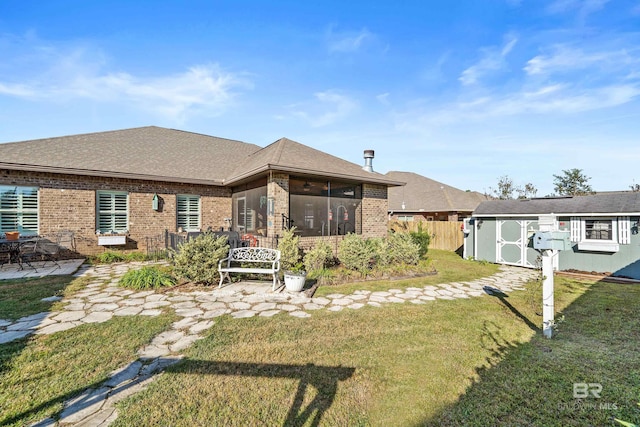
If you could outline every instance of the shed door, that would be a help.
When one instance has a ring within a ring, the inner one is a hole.
[[[505,219],[497,221],[496,232],[497,243],[496,254],[497,262],[501,263],[527,267],[536,267],[536,259],[538,255],[534,249],[528,248],[531,235],[538,229],[538,222],[533,220],[517,219]]]

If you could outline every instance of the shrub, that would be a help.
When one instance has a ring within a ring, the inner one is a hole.
[[[329,266],[333,260],[333,252],[331,246],[325,241],[321,241],[316,244],[316,246],[307,252],[304,256],[304,265],[307,271],[309,272],[322,270]]]
[[[288,230],[284,230],[281,237],[279,239],[277,248],[281,253],[280,258],[281,271],[298,271],[302,269],[301,258],[302,260],[302,255],[299,245],[300,237],[295,234],[295,227],[293,227]]]
[[[147,260],[147,256],[141,252],[125,252],[110,250],[108,250],[92,258],[97,263],[105,264],[109,264],[119,262],[142,261]]]
[[[148,289],[158,289],[158,288],[174,286],[177,282],[172,275],[165,269],[161,269],[154,266],[145,266],[140,269],[130,270],[121,277],[119,284],[119,286],[131,289],[141,290]]]
[[[351,233],[346,236],[340,243],[339,246],[338,257],[343,265],[347,268],[365,274],[370,271],[373,263],[375,263],[376,254],[375,247],[376,243],[371,243],[361,237],[361,236]]]
[[[417,264],[420,258],[421,247],[414,241],[412,236],[406,233],[390,233],[386,238],[381,240],[381,242],[378,246],[379,250],[377,258],[380,266],[387,266],[401,264],[408,264],[413,265]]]
[[[202,283],[209,284],[217,282],[219,277],[217,268],[219,261],[227,256],[229,250],[226,236],[217,237],[212,233],[203,233],[196,238],[188,241],[180,245],[179,251],[173,258],[174,273],[178,276],[197,283]]]
[[[409,233],[413,242],[419,246],[419,257],[421,258],[425,256],[428,251],[428,247],[430,243],[431,236],[428,230],[423,228],[422,222],[418,222],[416,230]]]

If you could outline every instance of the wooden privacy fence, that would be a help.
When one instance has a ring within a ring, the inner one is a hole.
[[[422,229],[428,231],[431,237],[429,248],[453,251],[459,250],[463,245],[463,233],[461,229],[462,221],[421,221]],[[418,222],[414,221],[401,222],[397,221],[391,221],[388,228],[399,231],[401,230],[412,231],[418,230]]]

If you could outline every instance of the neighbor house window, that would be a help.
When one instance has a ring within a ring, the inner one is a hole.
[[[620,245],[626,245],[630,244],[630,217],[582,217],[571,217],[570,224],[571,242],[577,242],[577,250],[601,252],[618,252]]]
[[[13,231],[19,231],[22,235],[37,234],[38,226],[38,189],[34,187],[4,186],[0,186],[0,232]]]
[[[199,231],[201,228],[200,196],[194,195],[177,195],[177,227],[181,228],[185,231]]]
[[[403,215],[402,215],[397,217],[398,221],[405,222],[415,221],[413,216]]]
[[[101,233],[122,233],[128,231],[128,192],[103,191],[97,191],[97,230]]]

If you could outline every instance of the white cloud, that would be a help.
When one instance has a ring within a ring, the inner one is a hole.
[[[381,104],[386,105],[390,105],[390,103],[388,99],[390,95],[387,91],[386,93],[380,94],[376,96],[376,98]]]
[[[604,6],[611,0],[556,0],[547,7],[548,13],[556,14],[572,12],[576,12],[578,18],[583,21],[590,15],[604,8]]]
[[[478,80],[491,72],[498,71],[505,68],[507,64],[505,59],[515,46],[518,41],[517,37],[513,34],[508,34],[505,38],[505,42],[502,48],[498,49],[494,47],[481,49],[482,57],[477,63],[463,71],[458,80],[465,86],[478,83]]]
[[[327,43],[329,52],[334,52],[345,53],[358,51],[362,47],[364,43],[374,38],[374,35],[368,30],[364,28],[359,31],[343,32],[336,32],[331,26],[327,33]]]
[[[545,115],[572,114],[613,107],[631,102],[640,97],[640,85],[626,84],[613,84],[601,87],[589,89],[567,84],[555,84],[541,87],[533,91],[525,90],[493,97],[489,96],[474,98],[444,105],[436,108],[413,110],[398,117],[397,126],[400,130],[423,132],[421,129],[452,125],[460,123],[481,122],[491,119],[497,119],[516,116],[524,116],[528,114]]]
[[[315,101],[312,101],[292,106],[293,111],[293,115],[304,119],[313,127],[323,127],[338,122],[357,110],[358,104],[355,100],[334,90],[329,90],[322,92],[318,92],[314,94]]]
[[[595,66],[601,69],[605,68],[609,69],[627,67],[634,64],[640,64],[640,57],[632,55],[634,54],[638,55],[637,49],[629,51],[625,49],[612,51],[606,50],[587,52],[581,49],[575,49],[568,46],[558,45],[553,48],[553,53],[538,55],[529,60],[523,70],[530,75],[538,75],[587,69],[593,69]]]
[[[66,102],[85,99],[101,103],[115,103],[134,107],[178,121],[184,121],[190,114],[218,115],[231,105],[238,91],[242,89],[250,88],[251,84],[243,74],[228,72],[216,64],[199,65],[191,67],[184,71],[172,74],[155,76],[138,76],[125,72],[106,71],[108,64],[105,56],[86,47],[75,47],[67,50],[36,43],[25,56],[29,58],[29,72],[20,73],[14,68],[12,81],[7,77],[0,77],[0,95],[15,97],[39,102]],[[24,68],[24,60],[19,58],[15,61]]]

